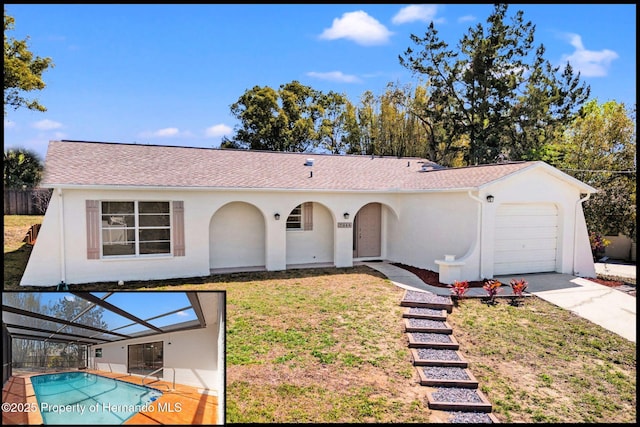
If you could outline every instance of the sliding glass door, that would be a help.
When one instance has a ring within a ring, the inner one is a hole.
[[[163,367],[163,342],[161,341],[148,343],[131,345],[128,346],[128,373],[145,375]],[[163,370],[160,371],[153,375],[162,378]]]

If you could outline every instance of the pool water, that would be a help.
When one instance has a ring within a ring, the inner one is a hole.
[[[39,407],[45,424],[85,424],[89,425],[102,424],[121,424],[161,396],[163,392],[147,387],[133,384],[84,372],[69,372],[32,376],[31,380]]]

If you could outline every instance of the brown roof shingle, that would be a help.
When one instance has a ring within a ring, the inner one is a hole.
[[[341,190],[368,191],[446,190],[475,188],[527,168],[537,162],[522,162],[459,168],[443,168],[432,162],[417,158],[378,157],[351,155],[335,155],[311,153],[293,153],[197,148],[134,144],[69,141],[51,141],[46,156],[42,187],[99,186],[175,187],[269,189]],[[422,171],[423,163],[436,169],[426,172]],[[304,166],[308,158],[314,159],[313,166]]]

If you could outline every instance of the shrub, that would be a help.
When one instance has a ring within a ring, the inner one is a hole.
[[[523,293],[528,286],[528,282],[523,279],[511,279],[510,284],[512,289],[513,295],[511,299],[511,305],[518,306],[520,302],[523,298]]]
[[[523,279],[512,279],[510,282],[513,294],[516,296],[522,297],[523,292],[525,291],[528,285],[527,281]]]
[[[451,292],[458,298],[462,298],[469,288],[469,282],[467,281],[454,281],[454,282],[451,288]]]
[[[491,279],[486,279],[484,284],[483,287],[487,293],[489,298],[489,303],[491,304],[495,304],[495,298],[499,291],[500,291],[500,286],[503,284],[497,280]]]

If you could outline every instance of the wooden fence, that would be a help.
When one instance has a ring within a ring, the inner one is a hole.
[[[4,215],[44,215],[52,193],[52,189],[10,189],[4,188]]]
[[[33,224],[29,229],[23,241],[24,242],[30,245],[34,245],[41,227],[41,224]]]

